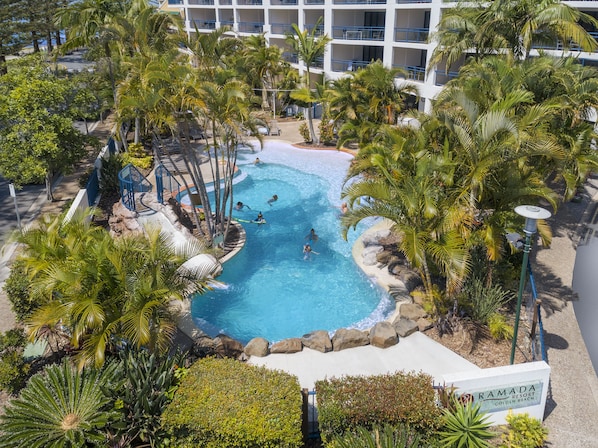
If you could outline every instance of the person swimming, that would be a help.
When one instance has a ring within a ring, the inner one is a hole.
[[[308,244],[305,244],[303,249],[304,259],[305,260],[309,259],[311,255],[312,251],[310,244],[306,243]]]
[[[260,157],[257,157],[254,162],[254,165],[258,165],[262,163],[260,159],[258,158]]]
[[[348,206],[346,202],[343,202],[341,205],[340,209],[342,214],[346,214],[348,211]]]
[[[271,207],[272,205],[272,203],[277,201],[278,199],[278,197],[275,193],[267,202]]]
[[[316,242],[318,239],[318,235],[316,234],[314,229],[313,228],[309,231],[311,232],[307,235],[306,235],[305,239],[310,241],[311,242]]]
[[[247,205],[240,201],[235,205],[235,209],[238,210],[242,210],[246,207],[251,210],[251,208]]]
[[[265,222],[264,216],[263,215],[261,211],[258,214],[256,219],[255,220],[256,223],[261,223]]]

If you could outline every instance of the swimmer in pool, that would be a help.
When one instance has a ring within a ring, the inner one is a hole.
[[[251,208],[247,205],[240,201],[236,203],[235,209],[238,210],[242,210],[246,207],[251,210]]]
[[[346,214],[348,211],[348,206],[346,202],[343,202],[341,205],[340,209],[342,214]]]
[[[258,165],[262,163],[260,159],[259,158],[259,157],[255,159],[254,164],[254,165]]]
[[[277,201],[278,199],[278,197],[275,193],[267,202],[271,207],[272,205],[272,203]]]
[[[261,211],[258,214],[256,220],[255,218],[255,222],[259,223],[263,223],[265,220]]]
[[[305,239],[310,241],[311,242],[316,242],[318,239],[318,235],[316,234],[314,229],[313,228],[309,231],[311,232],[307,235],[306,235]]]

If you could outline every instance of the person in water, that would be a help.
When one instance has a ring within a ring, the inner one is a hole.
[[[316,234],[314,229],[313,228],[309,231],[311,232],[304,238],[312,242],[316,242],[318,239],[318,235]]]
[[[261,211],[260,211],[257,216],[256,220],[254,221],[260,223],[265,221],[265,220]]]
[[[272,203],[277,201],[278,199],[278,197],[275,193],[267,202],[271,207],[272,205]]]
[[[254,162],[254,165],[258,165],[262,163],[260,159],[258,158],[260,157],[257,157]]]
[[[343,202],[341,205],[340,209],[342,214],[346,214],[348,211],[348,206],[346,202]]]
[[[235,209],[238,210],[242,210],[246,207],[251,210],[251,208],[247,205],[240,201],[236,203]]]
[[[306,243],[308,244],[305,244],[303,249],[304,259],[309,259],[311,255],[312,251],[310,244]]]

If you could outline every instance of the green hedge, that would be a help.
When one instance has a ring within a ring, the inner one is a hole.
[[[441,411],[436,403],[436,395],[432,385],[432,377],[422,373],[399,373],[367,377],[351,376],[316,382],[316,388],[318,404],[318,416],[320,432],[324,442],[330,442],[333,438],[360,427],[372,428],[374,426],[405,424],[425,436],[435,433],[441,424]]]
[[[173,400],[162,415],[162,424],[172,435],[172,446],[180,447],[231,448],[292,448],[302,446],[301,419],[301,409],[302,401],[299,384],[297,378],[285,373],[252,366],[230,359],[205,358],[199,361],[190,368],[186,377],[181,384]]]

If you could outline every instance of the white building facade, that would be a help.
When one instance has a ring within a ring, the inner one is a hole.
[[[286,49],[285,36],[292,31],[291,26],[294,22],[301,29],[313,30],[320,17],[324,19],[316,32],[328,35],[332,40],[322,61],[313,69],[313,73],[323,73],[327,79],[337,79],[350,71],[379,59],[388,67],[400,67],[408,72],[408,81],[416,85],[421,97],[418,107],[421,111],[429,111],[431,101],[446,82],[457,74],[459,68],[458,64],[448,70],[443,66],[429,68],[429,61],[436,44],[430,37],[436,30],[443,11],[454,6],[456,2],[437,0],[168,0],[163,6],[172,11],[179,11],[184,18],[187,32],[210,32],[223,26],[228,26],[240,36],[264,33],[269,44]],[[598,1],[566,1],[569,5],[598,18]],[[589,53],[577,51],[573,53],[584,64],[598,65],[598,52]],[[287,50],[285,58],[302,69],[296,56]],[[556,41],[552,48],[544,48],[546,52],[563,55]],[[598,32],[588,30],[597,38]]]

